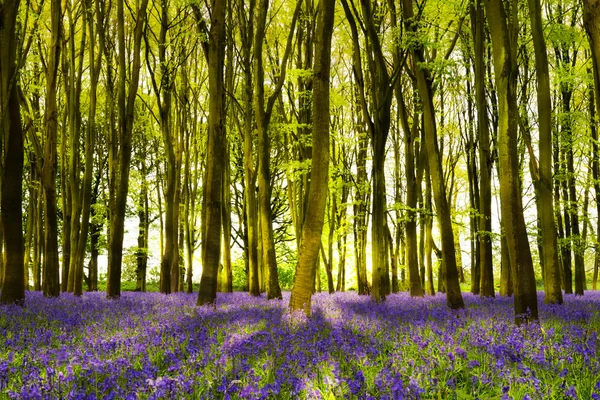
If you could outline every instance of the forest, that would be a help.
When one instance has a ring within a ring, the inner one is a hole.
[[[538,284],[545,290],[547,303],[561,303],[561,291],[583,295],[589,281],[596,290],[599,264],[598,77],[600,35],[596,2],[436,2],[342,2],[327,14],[311,1],[197,3],[173,0],[135,3],[34,0],[4,3],[2,42],[2,238],[3,302],[23,300],[23,289],[42,290],[46,296],[97,290],[99,278],[109,297],[119,297],[123,280],[134,282],[136,291],[146,291],[150,251],[155,260],[153,278],[162,293],[193,290],[193,273],[202,270],[198,303],[213,302],[217,291],[242,290],[280,299],[282,286],[295,294],[292,308],[309,307],[314,290],[342,291],[351,288],[378,301],[388,294],[407,289],[413,297],[445,291],[451,308],[462,308],[461,288],[483,296],[515,294],[517,315],[529,308],[535,320],[534,295]],[[137,244],[124,248],[124,233],[137,230]],[[99,257],[107,255],[107,270],[99,272]],[[160,237],[150,246],[151,235]]]
[[[3,0],[0,9],[0,337],[0,395],[9,398],[384,398],[600,398],[600,298],[597,292],[600,261],[600,0]]]

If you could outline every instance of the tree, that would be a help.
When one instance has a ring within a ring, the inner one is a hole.
[[[158,19],[159,29],[158,35],[152,34],[157,37],[158,57],[155,55],[149,39],[149,32],[144,36],[146,44],[146,60],[157,102],[159,111],[158,113],[161,133],[166,154],[165,227],[165,247],[161,262],[161,272],[160,289],[162,293],[169,293],[178,291],[179,283],[179,229],[180,215],[179,211],[181,178],[181,160],[179,148],[178,133],[174,127],[172,111],[173,105],[173,93],[175,88],[176,62],[174,54],[170,51],[174,39],[168,37],[169,28],[182,21],[173,21],[169,15],[169,7],[171,3],[167,0],[161,0]],[[158,58],[158,69],[156,65],[156,58]]]
[[[537,298],[533,266],[523,213],[522,198],[520,192],[520,181],[517,145],[518,126],[511,121],[518,121],[519,116],[518,112],[516,86],[517,71],[516,54],[516,24],[518,24],[516,2],[512,1],[505,5],[502,0],[484,0],[491,35],[496,87],[498,95],[498,109],[499,127],[498,138],[500,195],[502,220],[506,237],[515,297],[514,304],[516,322],[521,323],[538,319]]]
[[[0,131],[1,155],[0,188],[1,221],[3,230],[6,262],[4,264],[4,277],[0,297],[0,303],[21,303],[25,300],[24,263],[24,249],[22,225],[22,181],[24,152],[23,147],[22,126],[18,93],[17,42],[16,28],[20,0],[5,0],[2,5],[2,11],[0,15]]]
[[[269,0],[260,0],[254,43],[254,101],[256,126],[258,137],[258,194],[259,224],[261,243],[262,262],[268,273],[267,298],[272,299],[281,299],[281,290],[279,286],[273,227],[273,217],[271,207],[271,176],[269,127],[274,105],[282,89],[286,74],[287,63],[292,47],[292,40],[302,1],[298,1],[292,18],[291,27],[282,59],[279,68],[280,72],[275,85],[265,102],[265,85],[263,61],[263,43],[265,38],[266,22]]]
[[[44,159],[42,170],[42,182],[44,189],[45,242],[44,267],[44,282],[43,286],[44,295],[48,297],[60,296],[59,268],[57,212],[56,187],[55,181],[56,175],[58,115],[56,95],[58,82],[58,69],[60,60],[61,44],[61,21],[62,17],[60,0],[52,0],[51,5],[51,34],[48,61],[46,67],[46,97]]]
[[[322,0],[319,4],[317,27],[315,38],[315,55],[313,71],[313,107],[312,112],[313,118],[312,129],[313,135],[311,181],[308,197],[308,202],[298,256],[298,263],[290,300],[290,310],[302,310],[309,316],[311,312],[311,298],[319,251],[321,247],[321,238],[325,215],[325,207],[328,193],[330,104],[329,97],[331,55],[331,44],[334,18],[335,0]]]
[[[224,84],[226,5],[224,1],[216,0],[211,0],[211,25],[207,35],[209,43],[204,43],[204,50],[208,65],[209,73],[209,110],[207,156],[207,163],[203,191],[204,208],[203,213],[203,228],[202,261],[203,269],[197,303],[199,305],[214,304],[216,300],[217,284],[217,276],[219,268],[221,245],[221,228],[223,169],[222,161],[225,154],[225,123],[224,110],[225,95]],[[200,15],[200,11],[196,8],[196,15],[201,31],[206,32],[206,24]]]
[[[600,27],[598,23],[600,19],[600,0],[583,0],[583,21],[590,45],[591,57],[592,60],[593,90],[590,90],[590,113],[593,119],[595,113],[596,119],[600,114]],[[600,187],[598,184],[599,167],[598,169],[598,146],[597,141],[598,121],[592,119],[592,136],[594,149],[593,160],[593,175],[598,212],[600,212]],[[593,277],[593,289],[596,289],[600,259],[600,252],[597,248],[596,253]],[[597,235],[600,235],[600,229],[597,229]],[[594,102],[596,107],[594,114]],[[600,219],[598,225],[600,228]]]
[[[540,0],[528,0],[530,21],[535,54],[537,83],[537,97],[539,124],[539,154],[538,199],[537,205],[542,237],[543,252],[541,256],[543,258],[545,289],[545,303],[562,304],[562,297],[560,277],[560,269],[557,240],[557,232],[554,217],[554,212],[552,186],[552,141],[551,110],[552,112],[550,89],[547,53],[543,30]]]
[[[425,63],[422,44],[415,43],[411,48],[415,69],[418,90],[421,98],[423,110],[424,138],[424,145],[426,150],[434,201],[436,206],[437,216],[441,231],[442,254],[445,276],[446,296],[448,305],[453,309],[464,308],[464,303],[460,289],[456,259],[455,244],[450,211],[444,182],[440,152],[437,141],[437,133],[433,97],[432,80],[431,73]],[[416,32],[417,27],[414,17],[412,0],[403,0],[403,8],[406,27],[410,32]]]
[[[118,0],[117,4],[118,34],[118,95],[117,100],[119,125],[110,145],[109,154],[109,165],[111,178],[110,187],[110,229],[107,283],[107,298],[120,298],[120,292],[126,203],[129,187],[129,178],[132,153],[132,134],[133,130],[135,102],[139,83],[139,77],[141,66],[141,43],[146,16],[148,0],[142,0],[136,11],[136,17],[133,34],[133,47],[131,55],[131,66],[126,65],[124,0]],[[126,77],[129,69],[130,76]]]
[[[490,140],[488,110],[485,92],[485,19],[482,1],[478,0],[471,3],[470,7],[472,31],[474,42],[474,58],[475,92],[477,108],[477,125],[479,144],[479,171],[480,180],[478,233],[480,252],[479,266],[481,273],[481,280],[477,284],[480,288],[481,296],[494,296],[493,271],[493,259],[491,235],[492,227],[492,211],[491,169],[493,160],[490,147]]]
[[[89,49],[89,66],[90,76],[89,99],[88,117],[84,148],[85,168],[83,184],[81,190],[81,222],[79,234],[75,236],[72,245],[73,252],[71,260],[71,267],[74,271],[74,284],[73,291],[75,295],[82,295],[83,290],[82,286],[83,278],[85,252],[90,224],[90,217],[92,204],[92,188],[94,161],[94,153],[96,142],[96,118],[97,88],[100,74],[102,57],[101,53],[95,51],[96,33],[95,26],[103,23],[103,18],[98,8],[94,9],[92,2],[88,0],[86,4],[86,21],[89,27],[90,42]]]

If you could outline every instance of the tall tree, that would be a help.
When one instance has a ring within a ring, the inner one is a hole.
[[[168,32],[174,21],[171,21],[169,14],[169,7],[171,3],[167,0],[161,0],[158,19],[159,31],[157,36],[158,57],[154,54],[149,41],[149,34],[145,34],[146,48],[146,59],[159,110],[159,121],[166,157],[165,221],[165,247],[161,262],[160,273],[160,292],[165,293],[177,292],[179,284],[179,223],[180,171],[178,133],[173,127],[172,115],[173,93],[175,86],[175,63],[173,53],[169,54],[171,38],[168,38]],[[157,57],[158,59],[158,72],[155,66]]]
[[[5,258],[3,275],[4,279],[0,279],[2,286],[0,297],[0,304],[23,302],[25,298],[24,287],[24,249],[22,223],[22,181],[24,152],[23,147],[22,126],[18,93],[17,42],[17,18],[20,4],[20,0],[5,0],[1,6],[0,19],[0,137],[1,151],[0,190],[1,221],[4,240],[0,242],[0,247],[5,246],[6,253],[0,255]]]
[[[205,209],[203,210],[202,259],[203,268],[197,305],[214,304],[216,300],[217,284],[217,277],[219,269],[221,245],[221,230],[223,163],[225,148],[225,84],[224,80],[225,50],[226,4],[222,0],[210,0],[210,30],[206,32],[206,24],[197,7],[195,10],[201,31],[207,34],[208,42],[204,44],[204,50],[208,65],[209,73],[209,101],[207,163],[203,191],[203,198]]]
[[[321,238],[325,215],[325,207],[327,198],[328,186],[329,156],[329,126],[330,109],[329,96],[331,53],[335,0],[321,0],[319,6],[315,39],[315,55],[313,71],[313,107],[312,111],[313,119],[312,174],[305,220],[298,255],[298,263],[290,300],[290,310],[303,310],[308,316],[311,312],[311,298],[319,251],[321,247]]]
[[[258,137],[258,194],[259,224],[261,243],[262,264],[268,274],[267,295],[268,299],[282,299],[278,276],[273,227],[273,218],[271,206],[271,179],[269,127],[274,105],[279,96],[285,80],[288,59],[292,48],[292,40],[302,1],[298,1],[293,15],[289,34],[279,70],[279,75],[276,79],[276,83],[265,103],[265,85],[263,59],[263,46],[265,38],[267,13],[269,6],[268,0],[260,0],[258,11],[254,45],[254,101],[256,126]]]
[[[596,200],[599,216],[600,214],[600,185],[598,185],[599,174],[598,161],[598,146],[597,142],[598,138],[598,123],[593,118],[595,113],[596,117],[600,116],[600,23],[600,0],[583,0],[583,21],[590,45],[592,63],[593,87],[590,91],[590,113],[592,117],[592,125],[593,142],[594,149],[593,160],[593,173]],[[600,250],[596,249],[595,262],[593,276],[593,289],[596,290],[597,279],[600,260]],[[596,233],[600,236],[600,219]],[[596,109],[594,111],[594,102]]]
[[[552,135],[551,114],[552,110],[550,89],[548,60],[541,15],[541,6],[539,0],[528,0],[530,21],[535,54],[537,85],[537,100],[539,124],[539,153],[538,200],[537,205],[542,237],[543,252],[542,252],[545,287],[545,303],[562,304],[562,297],[560,277],[560,269],[557,240],[557,232],[554,217],[554,212],[552,187]]]
[[[89,232],[92,196],[92,188],[94,161],[94,153],[96,142],[96,133],[97,129],[96,120],[97,88],[100,74],[102,57],[100,52],[96,53],[95,45],[97,32],[95,27],[103,23],[103,17],[90,0],[86,4],[85,16],[90,38],[91,38],[88,51],[90,79],[89,94],[88,118],[84,143],[84,177],[81,189],[81,217],[80,230],[72,242],[72,248],[71,267],[74,271],[74,280],[73,291],[75,295],[81,295],[83,291],[83,278],[85,251]]]
[[[477,124],[479,144],[479,169],[480,175],[479,212],[479,231],[478,235],[480,247],[480,265],[481,277],[480,292],[482,296],[494,296],[493,265],[492,243],[491,239],[492,223],[492,205],[491,172],[493,159],[491,154],[489,124],[485,82],[485,16],[481,0],[474,0],[470,7],[472,31],[474,38],[474,60],[475,92],[477,108]]]
[[[62,16],[60,0],[52,0],[51,5],[51,34],[48,61],[46,67],[46,97],[44,159],[42,170],[42,182],[44,189],[45,242],[44,267],[44,282],[43,286],[44,295],[50,297],[58,296],[60,292],[57,213],[56,184],[57,142],[58,118],[57,99],[58,73],[61,48],[61,22]]]
[[[514,303],[515,319],[517,323],[538,319],[537,297],[533,265],[523,212],[518,161],[517,141],[518,127],[511,121],[518,121],[519,116],[518,112],[516,86],[517,82],[516,31],[518,22],[516,1],[511,1],[504,4],[502,0],[483,0],[490,28],[498,103],[499,130],[498,136],[500,195],[502,220],[506,237],[515,297]]]
[[[112,149],[108,152],[113,156],[109,161],[110,174],[113,181],[110,184],[110,229],[107,286],[107,298],[119,298],[121,289],[121,278],[124,232],[126,205],[129,187],[129,179],[132,154],[132,139],[134,119],[134,108],[137,95],[141,65],[141,44],[145,22],[148,0],[141,0],[137,8],[132,40],[133,48],[130,54],[131,64],[126,64],[124,0],[118,0],[117,4],[118,68],[118,93],[117,102],[119,123],[111,144]],[[130,70],[130,77],[126,75]]]
[[[426,65],[424,57],[424,50],[422,44],[417,44],[410,48],[415,65],[415,72],[417,84],[423,107],[424,143],[427,155],[434,201],[436,206],[438,220],[441,232],[442,254],[445,277],[446,298],[449,306],[454,309],[464,308],[464,303],[460,289],[456,258],[455,245],[451,217],[451,213],[445,188],[440,151],[438,145],[437,132],[433,99],[432,77],[431,72]],[[414,16],[412,0],[403,0],[403,9],[406,27],[411,32],[417,32],[417,26]]]

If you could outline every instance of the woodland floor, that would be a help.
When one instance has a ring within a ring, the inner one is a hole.
[[[544,305],[540,294],[540,323],[521,329],[513,325],[512,298],[484,299],[465,293],[466,310],[457,313],[447,309],[444,295],[414,299],[405,294],[390,295],[385,303],[376,304],[354,293],[318,294],[313,297],[313,317],[307,319],[287,313],[288,292],[282,301],[267,301],[264,297],[252,298],[245,293],[219,294],[216,308],[195,306],[196,295],[177,294],[167,296],[155,293],[124,293],[119,301],[106,301],[104,293],[87,293],[81,298],[63,294],[59,299],[45,299],[40,293],[27,292],[26,307],[0,306],[0,398],[155,399],[159,398],[230,399],[348,398],[353,399],[462,398],[561,398],[600,399],[600,292],[587,292],[584,297],[566,296],[563,306]]]

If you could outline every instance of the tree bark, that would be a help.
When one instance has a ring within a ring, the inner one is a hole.
[[[302,1],[298,1],[292,19],[290,31],[280,66],[281,70],[275,87],[269,96],[265,105],[264,69],[263,64],[263,45],[265,34],[268,5],[268,0],[261,0],[257,22],[254,44],[254,83],[255,87],[254,96],[256,127],[258,134],[258,190],[259,226],[260,231],[262,263],[259,267],[263,267],[268,275],[267,288],[267,299],[282,299],[278,276],[273,227],[273,219],[271,207],[271,192],[270,149],[269,126],[275,102],[283,86],[286,73],[287,61],[291,52],[292,40]]]
[[[308,195],[308,202],[299,251],[298,263],[290,300],[290,310],[303,310],[307,315],[311,315],[311,303],[312,285],[315,275],[325,215],[325,209],[328,187],[329,151],[329,118],[330,114],[329,93],[331,57],[331,44],[333,29],[335,0],[322,0],[319,4],[319,10],[317,18],[317,31],[315,37],[315,56],[313,72],[313,137],[312,172],[310,189]]]
[[[17,40],[16,27],[20,0],[4,0],[0,17],[0,83],[0,137],[2,148],[1,186],[0,201],[2,211],[1,215],[4,240],[0,243],[0,247],[5,246],[5,254],[0,254],[6,262],[0,262],[4,267],[3,275],[4,279],[0,278],[2,286],[0,297],[0,304],[23,303],[25,299],[24,264],[24,249],[22,225],[22,181],[24,152],[23,145],[23,135],[18,92]]]
[[[49,297],[57,297],[60,293],[57,214],[55,176],[56,176],[58,115],[56,96],[61,46],[61,0],[53,0],[51,4],[51,33],[49,56],[46,74],[46,116],[44,159],[42,171],[42,180],[44,191],[45,209],[44,207],[45,223],[44,286],[44,296]]]
[[[224,85],[226,5],[222,0],[211,0],[211,25],[208,34],[208,43],[205,51],[209,70],[209,108],[207,162],[203,191],[205,208],[204,213],[202,252],[202,263],[203,269],[197,303],[198,305],[215,304],[216,300],[217,285],[221,248],[221,228],[223,169],[222,161],[225,154],[225,121],[224,110],[225,94]]]
[[[562,304],[562,295],[560,281],[560,266],[558,252],[557,232],[554,217],[554,211],[552,187],[552,136],[551,115],[552,111],[547,51],[543,31],[540,0],[528,0],[530,21],[536,61],[537,93],[537,99],[539,123],[539,150],[538,217],[540,222],[543,252],[540,256],[543,258],[545,287],[545,303]]]
[[[112,191],[110,195],[110,228],[107,285],[106,293],[108,299],[116,299],[120,297],[124,228],[126,205],[129,186],[129,178],[132,150],[132,137],[134,118],[134,107],[137,94],[141,64],[140,56],[142,35],[145,23],[148,0],[142,0],[136,12],[136,21],[134,27],[132,57],[129,80],[126,75],[128,68],[126,64],[124,6],[124,0],[119,0],[117,4],[118,24],[118,85],[118,104],[119,119],[117,140],[119,145],[119,151],[112,150],[113,159],[109,161]],[[126,92],[127,82],[129,82],[128,89]],[[118,143],[113,143],[114,147]]]
[[[511,15],[511,23],[518,24],[516,2],[512,2],[508,13],[502,0],[484,0],[491,34],[496,86],[498,94],[499,126],[498,139],[499,153],[501,213],[505,232],[512,275],[515,279],[513,283],[515,296],[514,305],[516,322],[521,323],[538,319],[537,297],[534,272],[524,218],[520,185],[517,144],[517,125],[511,121],[518,121],[519,117],[517,103],[516,83],[517,75],[515,26],[508,27],[508,15]]]
[[[453,309],[464,308],[464,302],[461,294],[458,274],[450,209],[444,184],[441,157],[438,146],[431,76],[429,71],[426,67],[422,48],[417,46],[411,50],[416,66],[415,71],[419,93],[422,101],[425,135],[425,143],[433,193],[439,225],[441,230],[442,254],[445,275],[446,297],[449,307]],[[405,21],[408,30],[415,32],[413,5],[412,0],[403,0]]]

